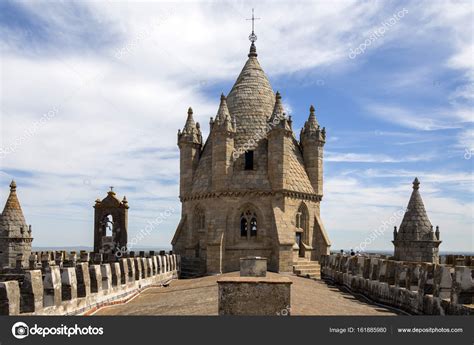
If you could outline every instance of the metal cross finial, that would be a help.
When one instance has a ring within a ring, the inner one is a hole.
[[[113,192],[113,188],[115,187],[111,186],[109,187],[111,192]]]
[[[254,32],[254,24],[255,20],[260,20],[260,18],[255,18],[254,15],[254,10],[252,7],[252,18],[245,19],[247,20],[251,20],[252,22],[252,32],[249,36],[249,40],[253,43],[257,40],[257,37]]]

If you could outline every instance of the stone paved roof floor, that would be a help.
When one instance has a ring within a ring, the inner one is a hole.
[[[125,304],[102,308],[95,315],[217,315],[218,311],[217,302],[217,276],[209,276],[201,278],[172,281],[168,287],[147,289],[137,297]],[[292,281],[291,302],[291,315],[397,315],[393,310],[367,303],[364,299],[359,299],[348,293],[340,291],[337,287],[330,286],[322,281],[316,281],[287,274]],[[238,276],[239,272],[232,272],[223,276]],[[280,276],[280,274],[268,273],[270,277]]]

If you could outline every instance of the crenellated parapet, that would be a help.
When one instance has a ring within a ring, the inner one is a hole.
[[[453,266],[424,262],[412,262],[396,261],[377,256],[349,256],[337,254],[321,256],[321,279],[329,280],[350,289],[353,293],[359,293],[377,302],[402,310],[410,314],[441,315],[474,315],[474,284],[473,279],[474,271],[473,267],[465,266]]]
[[[104,261],[102,257],[97,255],[91,256],[89,252],[81,251],[78,256],[76,252],[35,252],[30,255],[30,269],[13,270],[0,274],[0,315],[73,315],[88,314],[100,307],[127,300],[146,287],[166,285],[173,279],[179,278],[181,261],[180,255],[161,253],[157,255],[153,251],[146,253],[141,251],[137,256],[132,251],[128,257],[117,258],[113,261]]]

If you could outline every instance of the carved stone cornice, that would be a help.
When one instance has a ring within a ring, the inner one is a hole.
[[[314,201],[321,201],[322,195],[313,194],[307,193],[288,190],[261,191],[249,190],[235,190],[233,191],[222,191],[216,192],[198,193],[194,193],[190,195],[180,196],[180,200],[181,202],[193,200],[197,200],[217,198],[226,197],[238,197],[255,196],[259,197],[278,196]]]

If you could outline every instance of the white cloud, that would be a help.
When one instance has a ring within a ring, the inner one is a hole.
[[[428,161],[435,157],[434,155],[429,153],[426,154],[402,156],[401,158],[397,158],[384,154],[375,154],[353,153],[344,153],[327,151],[325,154],[325,160],[329,162],[352,162],[375,163],[390,163],[413,162]]]

